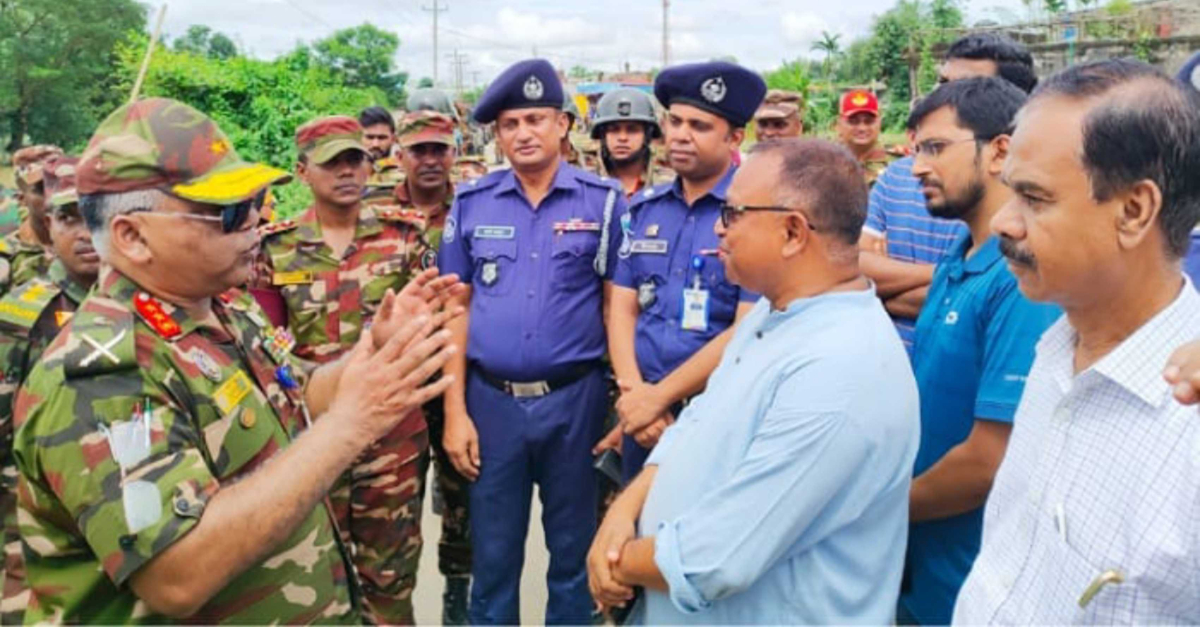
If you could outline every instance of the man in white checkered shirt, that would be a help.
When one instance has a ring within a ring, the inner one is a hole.
[[[1058,302],[1067,314],[1040,340],[1009,444],[986,507],[981,551],[958,597],[953,621],[958,624],[1139,624],[1200,623],[1200,421],[1194,408],[1179,405],[1161,371],[1173,349],[1200,336],[1200,297],[1180,272],[1179,258],[1187,251],[1190,231],[1200,218],[1200,100],[1148,65],[1126,59],[1073,66],[1042,84],[1019,115],[1003,177],[1018,195],[992,221],[1022,292],[1032,300]]]

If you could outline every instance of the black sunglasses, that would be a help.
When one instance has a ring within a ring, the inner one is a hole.
[[[265,191],[250,199],[227,205],[221,205],[191,201],[190,204],[203,207],[207,213],[172,213],[158,212],[147,208],[140,211],[150,214],[213,222],[219,221],[223,234],[229,234],[243,229],[253,209],[261,206],[265,198]],[[206,215],[209,213],[219,213],[219,215]]]
[[[819,230],[811,222],[807,215],[803,212],[797,209],[779,206],[761,206],[735,205],[723,204],[720,209],[720,217],[723,227],[727,229],[735,222],[737,215],[752,212],[797,213],[805,217],[805,221],[809,228],[814,231]]]

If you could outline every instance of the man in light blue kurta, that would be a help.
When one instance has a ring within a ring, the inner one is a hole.
[[[867,194],[856,160],[842,148],[815,139],[757,145],[729,188],[729,206],[717,228],[727,273],[739,284],[764,296],[739,326],[707,388],[664,435],[642,474],[611,508],[589,555],[589,585],[602,606],[620,603],[634,585],[646,588],[637,616],[646,624],[689,622],[711,624],[889,623],[893,619],[906,543],[909,484],[919,438],[917,390],[907,354],[872,285],[859,274],[854,249],[865,213]]]

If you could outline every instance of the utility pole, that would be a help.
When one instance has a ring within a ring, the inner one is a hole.
[[[439,6],[438,0],[433,0],[433,7],[421,6],[421,10],[432,13],[432,39],[433,45],[432,64],[433,66],[432,71],[433,75],[432,78],[435,88],[438,83],[438,14],[449,9],[445,6]]]
[[[463,82],[464,75],[463,70],[463,66],[470,62],[466,54],[460,54],[456,48],[451,54],[445,56],[450,59],[454,69],[454,77],[456,94],[461,97],[463,86]]]
[[[662,24],[662,65],[664,69],[668,66],[670,60],[669,47],[669,0],[662,0],[663,19]]]
[[[481,71],[473,70],[470,73],[472,77],[472,89],[477,89],[479,85],[478,79]]]

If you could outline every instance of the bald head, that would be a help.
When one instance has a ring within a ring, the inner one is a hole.
[[[804,208],[815,224],[834,241],[853,247],[857,246],[866,214],[868,195],[860,163],[843,145],[817,139],[788,139],[758,143],[750,149],[750,154],[774,157],[780,164],[776,185],[772,186],[777,205]]]

